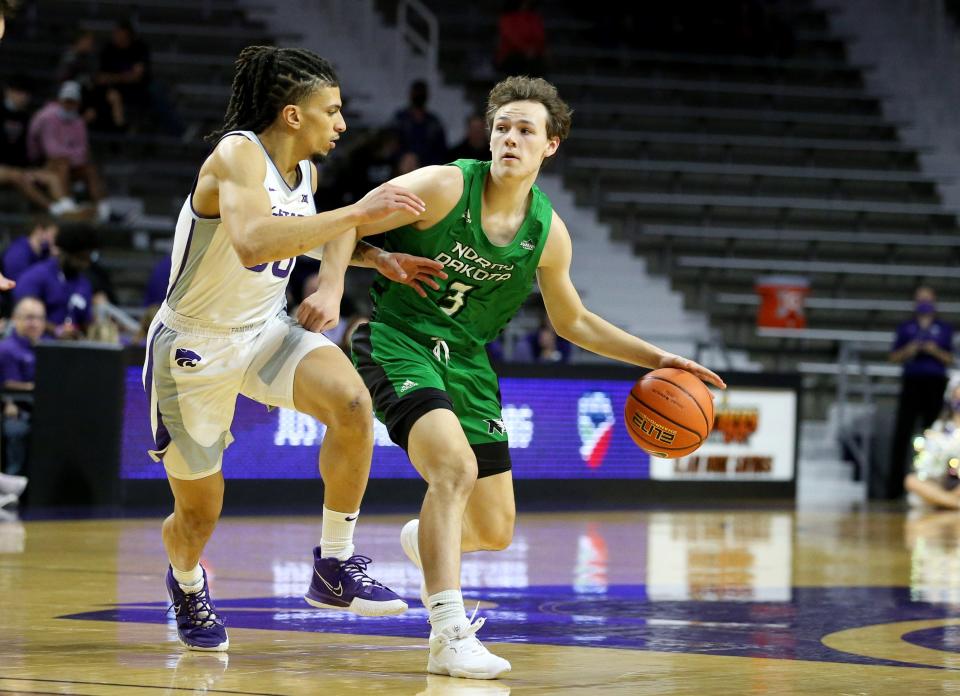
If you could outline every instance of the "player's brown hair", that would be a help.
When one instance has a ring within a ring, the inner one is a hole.
[[[566,139],[569,135],[572,117],[572,109],[561,99],[555,86],[543,79],[524,76],[511,76],[496,84],[489,94],[486,112],[486,121],[488,129],[492,129],[493,121],[497,111],[506,104],[517,101],[534,101],[543,104],[547,112],[547,138],[559,137],[561,141]]]
[[[270,125],[284,106],[298,103],[316,88],[339,86],[339,82],[331,64],[327,61],[309,50],[297,48],[280,48],[268,46],[250,46],[241,51],[235,63],[235,72],[231,95],[222,126],[207,136],[207,141],[217,141],[224,133],[235,130],[249,130],[259,134]]]

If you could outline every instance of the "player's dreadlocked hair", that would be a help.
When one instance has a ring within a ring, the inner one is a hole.
[[[248,130],[258,133],[266,129],[274,120],[281,109],[288,104],[296,104],[317,88],[339,86],[339,81],[330,63],[309,50],[297,48],[281,48],[266,46],[250,46],[241,51],[235,63],[235,74],[232,86],[232,92],[222,127],[207,136],[208,141],[213,142],[219,139],[224,133],[235,130]]]

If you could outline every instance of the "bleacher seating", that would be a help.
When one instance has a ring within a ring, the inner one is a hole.
[[[152,75],[160,89],[164,90],[188,129],[185,138],[167,135],[148,128],[120,135],[91,133],[93,150],[111,198],[128,198],[138,211],[122,223],[114,222],[101,227],[102,263],[110,271],[121,305],[139,306],[145,282],[155,261],[168,251],[176,216],[208,147],[200,137],[220,123],[229,95],[233,64],[240,47],[256,43],[274,44],[277,38],[268,34],[262,25],[246,17],[251,4],[232,0],[143,0],[133,4],[120,0],[47,0],[24,3],[16,22],[10,22],[3,51],[17,56],[17,60],[0,62],[0,81],[14,74],[26,75],[36,82],[38,106],[55,91],[56,66],[73,33],[80,28],[94,30],[101,46],[117,18],[130,18],[151,49]],[[0,204],[6,213],[0,220],[0,236],[6,239],[21,233],[32,210],[11,190],[1,189]]]

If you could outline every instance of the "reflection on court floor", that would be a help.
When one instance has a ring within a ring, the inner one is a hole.
[[[859,684],[859,693],[882,693],[899,677],[938,691],[957,681],[960,664],[960,618],[954,618],[960,593],[960,515],[936,514],[906,518],[902,513],[757,511],[687,512],[522,515],[514,543],[506,552],[467,555],[463,567],[465,598],[488,618],[481,637],[515,664],[509,678],[488,685],[425,678],[427,615],[417,599],[420,578],[401,553],[397,536],[404,518],[366,516],[358,530],[358,551],[373,556],[375,575],[410,599],[411,610],[402,617],[372,619],[312,609],[301,600],[311,572],[309,551],[319,535],[319,518],[234,518],[223,521],[205,558],[215,598],[232,634],[229,658],[181,652],[161,583],[165,564],[156,521],[0,523],[0,588],[6,598],[0,620],[0,691],[71,692],[71,683],[86,693],[136,693],[128,689],[158,687],[252,693],[313,693],[320,677],[338,693],[381,691],[401,693],[508,693],[600,690],[611,693],[742,693],[764,683],[780,693],[838,693],[842,684]]]

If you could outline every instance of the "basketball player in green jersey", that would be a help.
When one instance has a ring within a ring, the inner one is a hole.
[[[541,79],[513,76],[496,85],[490,93],[487,111],[492,161],[459,160],[451,166],[426,166],[393,181],[423,199],[426,209],[418,216],[403,211],[357,229],[360,237],[387,231],[385,248],[441,261],[448,277],[441,287],[428,279],[424,297],[402,284],[376,281],[371,292],[374,303],[372,322],[357,329],[352,342],[354,363],[370,391],[378,416],[428,484],[419,519],[405,525],[400,540],[407,555],[424,573],[423,601],[430,613],[431,632],[428,671],[459,677],[493,679],[510,670],[509,662],[488,652],[474,635],[484,622],[467,620],[460,590],[460,552],[504,549],[512,542],[515,508],[507,435],[502,422],[498,383],[484,347],[497,336],[522,305],[536,277],[550,318],[558,334],[588,351],[646,368],[681,368],[718,387],[726,386],[716,374],[692,361],[670,354],[621,330],[586,309],[569,277],[572,252],[569,233],[546,196],[533,184],[545,159],[553,155],[570,130],[570,110],[552,85]],[[356,240],[349,234],[328,245],[325,263],[334,259],[344,267]]]

